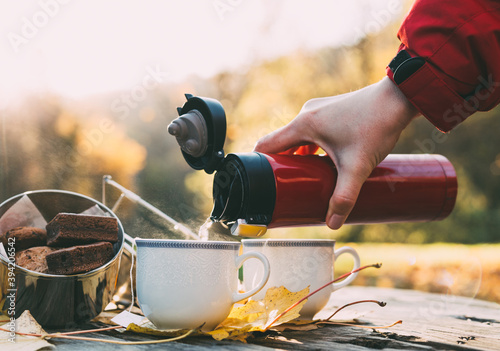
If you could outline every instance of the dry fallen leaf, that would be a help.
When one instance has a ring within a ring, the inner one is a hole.
[[[9,340],[11,336],[10,332],[0,331],[0,344],[2,351],[33,351],[42,349],[47,350],[54,350],[55,346],[44,340],[38,337],[19,335],[15,335],[15,342]],[[27,310],[22,313],[20,317],[16,319],[16,331],[20,333],[35,334],[47,334],[30,313]],[[4,329],[10,329],[9,322],[1,326]]]
[[[234,307],[227,318],[215,330],[205,333],[211,335],[215,340],[220,340],[228,338],[244,341],[253,331],[265,331],[275,319],[279,315],[294,303],[308,295],[309,291],[309,287],[297,292],[291,292],[283,286],[268,289],[263,300],[250,300],[245,305],[238,307]],[[299,317],[299,312],[307,300],[304,300],[272,325],[277,325],[285,323]]]
[[[189,330],[180,329],[176,329],[162,330],[155,327],[154,324],[148,320],[140,325],[134,324],[136,323],[131,323],[127,326],[126,330],[138,333],[156,336],[169,337],[175,337],[180,336],[187,333]],[[190,335],[197,335],[197,333],[194,333]]]
[[[101,312],[98,316],[94,317],[91,321],[93,323],[102,323],[108,325],[114,325],[117,323],[115,323],[111,320],[119,314],[115,311],[108,311],[110,312],[105,311],[103,312]]]

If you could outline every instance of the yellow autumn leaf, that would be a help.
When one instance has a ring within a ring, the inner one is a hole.
[[[309,287],[297,292],[292,292],[282,286],[268,289],[263,300],[250,300],[245,305],[233,308],[228,316],[215,330],[205,333],[211,335],[215,340],[220,340],[228,338],[244,341],[253,331],[265,331],[275,319],[279,315],[292,305],[309,294]],[[299,312],[307,300],[304,300],[299,304],[285,314],[277,321],[272,325],[278,325],[290,321],[299,317]]]

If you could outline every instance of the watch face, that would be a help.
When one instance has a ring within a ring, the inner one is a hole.
[[[425,64],[425,60],[420,57],[414,57],[406,60],[397,67],[393,74],[393,78],[397,85],[403,82]]]

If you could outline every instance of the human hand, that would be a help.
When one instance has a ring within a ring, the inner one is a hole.
[[[315,144],[322,148],[332,159],[338,171],[337,183],[329,203],[329,207],[326,217],[326,224],[333,230],[341,227],[355,204],[361,187],[372,171],[393,149],[401,133],[411,120],[419,114],[394,83],[386,77],[379,82],[354,92],[336,96],[308,100],[294,120],[285,126],[261,138],[255,146],[255,151],[267,153],[279,153],[300,145]]]

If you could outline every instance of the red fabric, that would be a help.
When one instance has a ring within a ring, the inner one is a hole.
[[[439,129],[446,132],[450,130],[476,111],[487,111],[500,103],[500,2],[492,0],[417,0],[400,27],[398,34],[401,44],[399,50],[405,50],[412,56],[420,56],[426,60],[426,64],[399,85],[401,91],[417,109]],[[392,71],[387,67],[387,74],[392,80]]]

